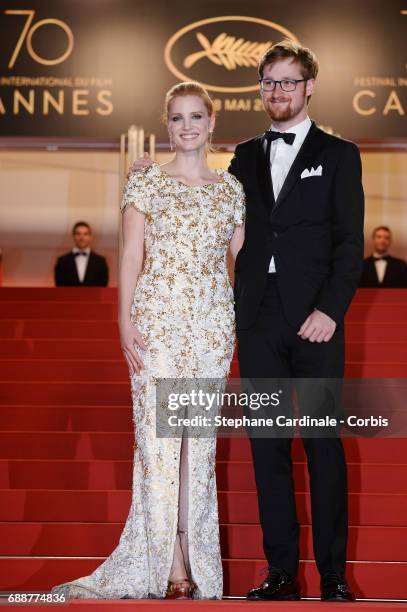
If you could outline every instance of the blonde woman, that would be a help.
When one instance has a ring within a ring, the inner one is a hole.
[[[233,293],[227,270],[227,254],[229,249],[234,259],[243,242],[245,209],[243,188],[235,177],[224,170],[210,171],[207,162],[207,151],[215,124],[213,105],[205,89],[195,82],[177,84],[167,93],[165,107],[167,127],[174,158],[162,167],[155,163],[130,176],[122,201],[123,246],[119,274],[119,324],[122,349],[130,371],[136,443],[135,447],[132,504],[119,544],[110,556],[91,575],[54,587],[53,592],[66,588],[71,598],[169,598],[222,599],[222,570],[219,537],[215,468],[216,439],[187,437],[157,438],[156,433],[156,379],[227,378],[234,348],[234,320]]]

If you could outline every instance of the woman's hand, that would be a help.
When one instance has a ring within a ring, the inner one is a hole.
[[[135,326],[130,321],[124,324],[119,323],[120,335],[120,341],[123,354],[127,362],[129,369],[131,375],[135,373],[139,374],[144,366],[143,362],[135,347],[136,346],[143,350],[148,349],[142,338],[141,334]]]

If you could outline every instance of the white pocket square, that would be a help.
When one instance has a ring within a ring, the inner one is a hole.
[[[302,179],[315,176],[322,176],[322,165],[319,165],[315,170],[312,166],[310,170],[305,168],[301,174],[301,179]]]

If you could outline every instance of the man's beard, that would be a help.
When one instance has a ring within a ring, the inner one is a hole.
[[[272,121],[280,122],[289,120],[295,117],[302,111],[305,100],[305,88],[304,90],[304,96],[301,102],[299,100],[297,106],[295,106],[291,98],[290,98],[280,105],[281,104],[275,105],[271,104],[267,106],[266,110],[270,117]]]
[[[296,115],[291,105],[291,101],[287,101],[287,103],[283,106],[274,106],[270,105],[267,109],[269,115],[272,120],[277,121],[285,121],[290,119]]]

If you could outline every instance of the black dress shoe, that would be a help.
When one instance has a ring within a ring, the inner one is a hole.
[[[351,592],[347,583],[343,575],[341,575],[335,572],[328,572],[321,577],[321,601],[340,602],[348,602],[355,601],[355,595]]]
[[[267,579],[258,587],[250,590],[247,596],[247,600],[275,600],[281,601],[300,600],[300,587],[296,578],[290,576],[285,572],[277,568],[269,568]]]

